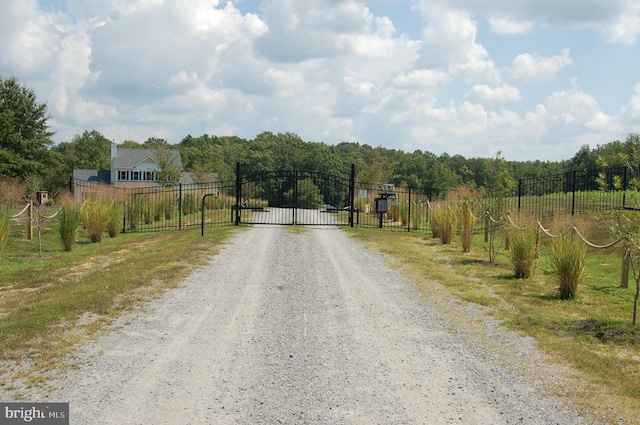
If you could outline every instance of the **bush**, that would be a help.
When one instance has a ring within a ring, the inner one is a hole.
[[[574,298],[585,266],[586,256],[586,244],[580,239],[573,240],[564,236],[555,240],[552,244],[550,254],[550,261],[558,282],[558,288],[561,299],[567,299]]]
[[[87,231],[92,242],[95,243],[101,242],[110,220],[110,216],[111,202],[106,200],[100,199],[94,202],[87,202],[81,210],[81,220]]]
[[[519,230],[511,239],[511,246],[509,252],[510,260],[514,270],[514,276],[517,278],[521,278],[525,279],[530,277],[534,272],[536,265],[536,259],[538,255],[538,246],[536,242],[536,235],[534,231],[528,230]]]
[[[80,222],[80,212],[74,205],[63,205],[60,210],[59,217],[59,230],[64,250],[68,252],[72,250],[76,242],[77,232]]]

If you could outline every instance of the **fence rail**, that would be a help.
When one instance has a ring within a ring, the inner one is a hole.
[[[247,199],[247,186],[243,189],[237,178],[232,181],[168,186],[120,188],[74,179],[69,184],[77,202],[107,197],[124,202],[123,232],[146,232],[232,225],[240,224],[238,211],[242,210],[246,214],[258,214],[254,211],[245,211]],[[628,189],[627,167],[612,167],[601,170],[578,171],[538,178],[520,179],[512,195],[507,197],[506,210],[512,214],[529,214],[541,220],[554,216],[583,214],[601,207],[624,209],[629,209],[638,204],[638,193]],[[325,199],[323,207],[326,213],[327,204],[338,203],[332,215],[332,223],[362,227],[375,227],[395,231],[426,231],[430,229],[429,220],[434,208],[453,208],[458,205],[452,191],[403,187],[393,187],[393,193],[383,193],[384,189],[377,185],[355,182],[353,167],[352,178],[344,181],[348,188],[348,198],[341,194],[339,199],[330,201]],[[597,177],[603,170],[609,183],[618,175],[623,187],[607,193],[598,189]],[[478,216],[489,210],[488,198],[475,199],[474,208]],[[386,213],[376,211],[377,199],[385,199]],[[346,205],[343,199],[353,199],[353,205]],[[325,188],[320,188],[321,197],[326,198]],[[269,199],[263,199],[264,206],[269,206]],[[258,198],[251,202],[261,202]]]

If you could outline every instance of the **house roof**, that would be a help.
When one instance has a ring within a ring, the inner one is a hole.
[[[110,178],[110,170],[84,169],[73,169],[73,178],[79,180],[95,183],[100,183],[109,184],[111,179]]]
[[[117,157],[112,158],[112,167],[116,169],[132,169],[137,165],[147,160],[150,160],[157,163],[155,150],[138,148],[117,148]],[[181,167],[182,163],[180,155],[177,150],[171,150],[170,152],[172,156],[173,163]]]

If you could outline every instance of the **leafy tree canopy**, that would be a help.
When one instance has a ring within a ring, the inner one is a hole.
[[[16,177],[23,179],[31,175],[43,175],[48,164],[50,153],[49,148],[52,144],[51,137],[53,133],[49,131],[47,123],[48,117],[46,104],[39,103],[33,90],[19,83],[15,77],[4,78],[0,77],[0,174],[5,176]]]

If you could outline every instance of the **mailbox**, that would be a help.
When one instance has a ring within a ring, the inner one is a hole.
[[[375,201],[375,212],[378,214],[387,213],[388,209],[388,203],[386,198],[376,198]]]

